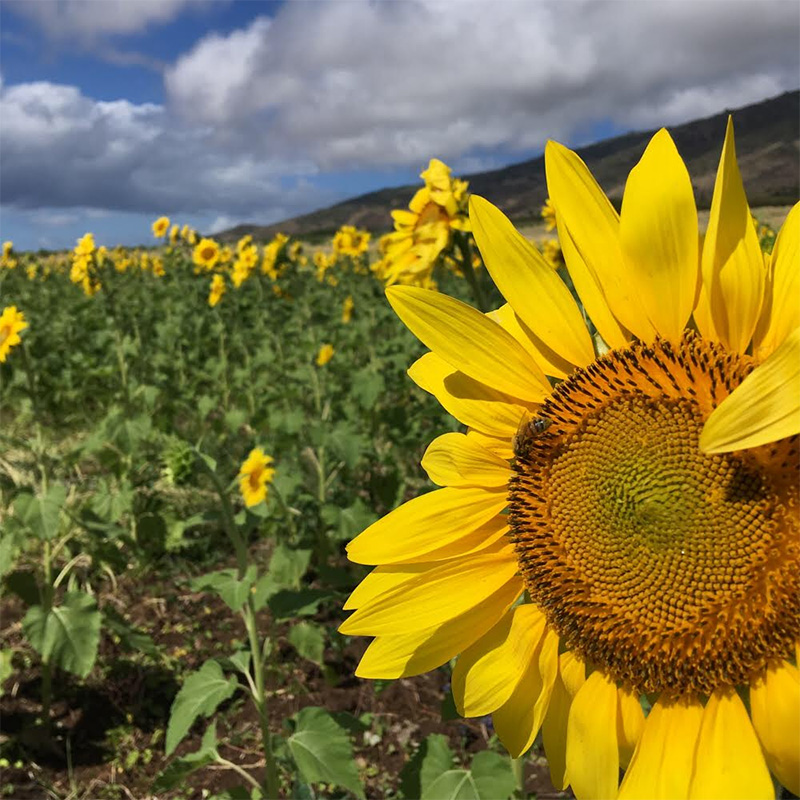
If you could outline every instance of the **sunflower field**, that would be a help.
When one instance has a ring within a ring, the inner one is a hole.
[[[573,152],[549,145],[545,238],[532,241],[433,158],[407,210],[393,212],[393,230],[380,238],[348,225],[316,244],[279,234],[269,241],[222,242],[165,216],[154,220],[149,247],[116,248],[87,233],[70,252],[27,254],[5,242],[0,263],[0,630],[0,798],[341,798],[712,797],[742,786],[743,797],[791,797],[800,790],[798,624],[797,373],[798,205],[778,234],[752,217],[741,189],[729,128],[705,238],[700,238],[689,178],[666,132],[657,134],[628,182],[621,219]],[[688,644],[680,635],[701,609],[718,616]],[[637,266],[629,282],[597,254],[597,247]],[[708,545],[706,531],[719,532],[723,545]]]

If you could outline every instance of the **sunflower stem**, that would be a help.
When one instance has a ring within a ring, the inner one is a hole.
[[[524,772],[525,762],[525,757],[523,753],[519,758],[511,758],[511,765],[516,783],[516,788],[513,796],[518,800],[522,800],[526,797],[525,786],[525,776]]]

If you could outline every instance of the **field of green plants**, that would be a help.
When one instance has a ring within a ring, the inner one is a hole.
[[[344,601],[368,569],[347,562],[343,545],[372,521],[430,486],[418,463],[427,443],[458,424],[404,374],[424,349],[395,316],[383,295],[384,284],[398,280],[442,288],[473,303],[499,305],[463,223],[464,197],[446,207],[427,198],[416,210],[418,239],[406,237],[401,220],[376,254],[368,249],[369,234],[348,227],[317,249],[279,236],[267,244],[244,239],[231,248],[157,219],[153,248],[108,250],[87,234],[71,253],[18,253],[4,246],[0,282],[5,313],[0,323],[0,501],[2,602],[0,798],[346,797],[511,796],[519,781],[486,720],[457,720],[449,690],[449,669],[398,682],[360,681],[353,673],[368,641],[337,634]],[[529,790],[550,791],[546,766],[529,762]]]
[[[418,463],[429,441],[458,425],[431,396],[414,386],[404,372],[424,351],[384,300],[384,285],[397,282],[436,287],[488,311],[501,303],[474,246],[465,212],[467,187],[434,160],[408,210],[394,213],[395,230],[373,247],[368,232],[345,228],[319,247],[280,236],[265,244],[246,237],[230,247],[161,218],[153,223],[154,247],[109,250],[87,233],[69,253],[18,253],[7,242],[0,266],[3,315],[0,319],[0,577],[2,581],[0,797],[103,798],[423,797],[476,798],[569,796],[554,789],[538,744],[525,764],[509,760],[493,735],[490,718],[461,720],[454,711],[448,665],[421,677],[390,682],[358,680],[353,671],[368,642],[336,633],[347,596],[368,571],[346,560],[344,545],[378,517],[432,487]],[[555,239],[539,244],[554,269],[562,267]],[[760,234],[766,250],[775,234],[763,227]]]

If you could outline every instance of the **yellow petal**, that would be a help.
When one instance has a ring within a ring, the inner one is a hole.
[[[703,711],[702,705],[695,701],[682,701],[670,703],[659,700],[653,707],[646,719],[642,734],[620,787],[619,800],[640,800],[645,797],[654,800],[673,800],[686,797],[691,777],[697,739],[699,733]]]
[[[762,445],[800,433],[800,327],[788,336],[777,350],[762,364],[755,369],[711,414],[705,424],[700,439],[700,448],[707,453],[725,452]]]
[[[507,485],[511,472],[509,464],[463,434],[457,433],[446,433],[436,438],[428,447],[420,464],[433,482],[441,486],[465,487],[470,486],[498,487]]]
[[[524,588],[521,579],[517,578],[503,586],[480,605],[441,625],[401,635],[376,638],[367,649],[356,671],[357,677],[379,679],[393,679],[425,673],[446,663],[482,636],[495,625],[517,598]]]
[[[620,227],[620,239],[626,274],[635,288],[640,302],[658,334],[674,342],[679,342],[693,309],[698,277],[698,220],[691,182],[687,169],[667,131],[663,128],[653,136],[642,157],[628,177],[623,198]]]
[[[585,367],[594,360],[593,346],[581,313],[568,288],[535,247],[518,232],[502,212],[483,198],[472,194],[469,203],[470,218],[474,235],[485,264],[495,283],[516,313],[543,343],[570,363]]]
[[[752,722],[761,744],[769,769],[786,788],[795,795],[800,795],[800,670],[786,660],[767,669],[762,676],[750,685],[750,705]]]
[[[386,290],[386,296],[395,311],[407,327],[428,347],[456,369],[491,387],[515,397],[539,403],[550,393],[550,386],[543,372],[513,337],[501,327],[470,306],[439,292],[408,286],[394,286]]]
[[[481,553],[463,558],[439,562],[436,568],[417,576],[412,577],[379,596],[368,605],[359,607],[338,629],[345,635],[366,635],[373,636],[405,634],[444,623],[478,605],[504,585],[514,580],[519,568],[513,548],[508,544],[500,553]]]
[[[570,233],[565,224],[559,224],[559,240],[567,268],[576,290],[592,322],[607,345],[613,349],[626,347],[631,337],[630,332],[622,326],[612,312],[596,274],[589,269],[574,243]]]
[[[512,757],[519,757],[531,747],[548,709],[557,673],[558,647],[558,637],[552,629],[546,629],[537,651],[510,698],[492,714],[494,727],[501,741]]]
[[[764,358],[774,351],[794,329],[800,325],[800,203],[796,203],[789,213],[777,237],[771,258],[771,271],[772,277],[769,290],[769,313],[765,332],[756,334],[754,352],[757,357]]]
[[[547,713],[544,719],[542,729],[543,742],[549,770],[551,781],[558,790],[563,791],[569,785],[566,776],[566,740],[569,709],[572,701],[572,695],[567,691],[559,670],[553,688]]]
[[[563,379],[569,376],[574,370],[574,365],[562,358],[542,341],[516,314],[510,304],[506,303],[500,308],[485,314],[491,319],[499,324],[515,338],[525,349],[546,375]]]
[[[509,534],[508,516],[504,514],[499,514],[471,533],[441,547],[434,549],[424,556],[425,561],[434,562],[471,555],[475,553],[493,551],[503,546]]]
[[[380,595],[394,588],[409,578],[432,569],[436,565],[429,562],[419,562],[421,563],[379,566],[375,568],[366,576],[352,592],[343,606],[343,610],[353,610],[368,603]]]
[[[606,302],[617,320],[626,328],[645,341],[651,341],[655,333],[629,278],[622,268],[623,260],[619,237],[619,216],[579,156],[562,145],[549,140],[544,151],[548,191],[557,213],[559,236],[562,240],[562,228],[568,232],[571,242],[585,265],[602,288]]]
[[[590,675],[578,692],[571,705],[568,722],[566,754],[566,774],[577,800],[603,800],[616,798],[618,789],[619,757],[617,738],[617,687],[598,669]]]
[[[534,406],[522,403],[514,398],[496,391],[452,368],[442,359],[434,353],[427,353],[415,362],[408,371],[408,375],[422,389],[434,395],[445,410],[462,423],[486,434],[503,438],[510,442],[517,431],[521,420]]]
[[[462,653],[453,671],[452,678],[452,689],[458,711],[464,717],[482,716],[496,710],[507,701],[531,664],[544,632],[545,617],[534,604],[525,604],[517,607],[508,613],[504,619],[487,634]]]
[[[474,531],[498,514],[507,505],[506,493],[503,489],[491,491],[481,488],[443,488],[410,500],[374,523],[347,545],[348,558],[356,563],[369,564],[386,564],[414,560],[424,560],[423,556]]]
[[[736,692],[731,690],[716,690],[709,699],[703,712],[689,792],[690,800],[774,800],[775,796],[773,785],[756,736],[744,705]]]
[[[702,254],[703,283],[707,291],[714,327],[721,341],[728,349],[743,353],[747,348],[756,326],[763,299],[766,273],[757,234],[754,228],[736,158],[732,121],[729,116],[726,134],[717,174]]]
[[[478,431],[474,430],[468,430],[467,437],[504,460],[509,461],[514,458],[512,439],[489,436]]]
[[[617,725],[617,733],[620,756],[620,762],[623,768],[628,766],[645,724],[645,718],[638,694],[621,688],[618,692]]]

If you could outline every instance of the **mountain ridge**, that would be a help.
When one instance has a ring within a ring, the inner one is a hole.
[[[740,108],[730,110],[668,128],[688,168],[700,208],[709,207],[728,116],[733,114],[739,163],[750,206],[794,204],[800,194],[800,90],[795,90]],[[269,225],[241,224],[214,235],[221,241],[234,241],[247,233],[265,241],[280,232],[297,237],[317,239],[330,236],[342,225],[349,224],[381,234],[391,228],[391,210],[405,207],[421,183],[381,189],[350,198],[327,207]],[[459,176],[468,181],[470,192],[486,197],[518,224],[536,219],[547,196],[543,155],[498,169]],[[618,209],[627,175],[639,159],[655,130],[626,133],[575,149]]]

